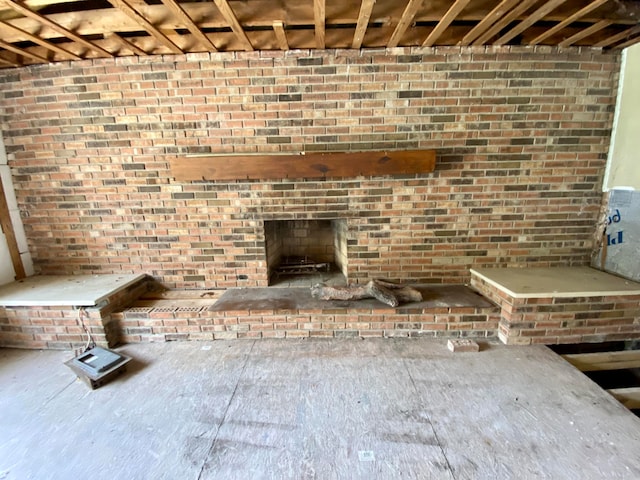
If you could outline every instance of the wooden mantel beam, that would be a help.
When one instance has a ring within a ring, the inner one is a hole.
[[[177,158],[170,160],[172,175],[179,181],[190,181],[271,180],[317,178],[347,178],[361,176],[376,176],[422,174],[432,172],[435,168],[435,150],[416,150],[412,151],[316,153],[300,155],[289,154],[219,155],[198,156]]]

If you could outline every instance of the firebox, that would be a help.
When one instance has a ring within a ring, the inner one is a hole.
[[[304,220],[273,220],[264,222],[265,242],[269,285],[276,285],[299,278],[303,279],[311,277],[319,281],[327,281],[333,284],[347,283],[347,223],[345,219],[306,219]]]

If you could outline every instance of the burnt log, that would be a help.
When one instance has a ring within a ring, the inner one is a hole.
[[[396,307],[402,302],[417,302],[422,301],[422,296],[419,291],[411,287],[380,279],[370,280],[366,285],[358,285],[343,287],[332,287],[322,283],[314,285],[311,289],[311,293],[314,298],[324,300],[359,300],[369,298],[374,298],[391,307]]]

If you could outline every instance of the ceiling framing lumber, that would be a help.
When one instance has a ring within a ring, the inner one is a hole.
[[[321,49],[325,49],[325,25],[326,19],[325,0],[314,0],[314,14],[315,34],[315,38],[316,48]]]
[[[616,49],[623,49],[633,45],[640,42],[640,37],[635,37],[625,42],[615,46]]]
[[[27,50],[20,48],[16,47],[9,43],[0,40],[0,46],[6,50],[11,51],[19,55],[21,55],[43,63],[49,63],[48,59],[39,55],[32,53]]]
[[[243,44],[246,51],[253,51],[254,49],[244,30],[240,24],[235,14],[226,0],[213,0],[234,33],[240,42]]]
[[[353,49],[357,49],[361,48],[366,32],[373,9],[376,0],[362,0],[361,6],[359,12],[358,19],[354,36],[351,47]]]
[[[640,387],[627,387],[623,388],[618,388],[605,390],[610,394],[626,407],[626,408],[631,409],[636,409],[640,408]]]
[[[567,26],[609,1],[610,0],[596,0],[568,17],[564,20],[540,35],[536,37],[527,44],[531,45],[536,45],[558,32]]]
[[[603,20],[587,28],[580,31],[568,38],[557,44],[561,47],[567,47],[607,27],[613,23],[612,21],[608,20]]]
[[[274,31],[280,50],[286,51],[289,50],[289,46],[286,35],[283,22],[279,21],[273,21],[273,27]]]
[[[117,42],[122,46],[129,50],[136,55],[143,56],[148,55],[145,51],[134,44],[130,42],[116,33],[111,33],[106,36],[107,39],[113,39]]]
[[[81,57],[39,37],[36,36],[9,23],[8,22],[0,21],[0,26],[10,29],[16,32],[20,35],[37,44],[49,50],[53,51],[73,60],[81,60]]]
[[[439,22],[422,44],[423,47],[428,47],[432,46],[446,29],[467,5],[469,4],[470,0],[456,0],[454,4],[452,5]]]
[[[512,29],[497,40],[492,45],[503,45],[543,18],[549,13],[565,2],[567,0],[550,0],[538,9],[527,18],[521,22]]]
[[[497,34],[514,20],[515,20],[536,2],[538,0],[522,0],[520,4],[516,6],[508,13],[498,21],[490,28],[474,41],[472,45],[482,45]]]
[[[640,32],[640,25],[627,29],[617,34],[610,36],[599,42],[594,44],[593,46],[599,48],[604,48],[626,39]]]
[[[418,11],[422,6],[424,0],[409,0],[409,1],[396,27],[387,44],[387,48],[394,48],[398,45],[402,37],[413,20]]]
[[[108,0],[111,4],[137,23],[146,31],[160,43],[170,50],[173,54],[181,54],[184,52],[165,35],[154,26],[136,10],[124,0]]]
[[[561,355],[564,359],[583,372],[593,371],[612,370],[635,368],[640,368],[640,350],[624,350],[620,351],[574,354],[569,354]]]
[[[0,64],[9,66],[14,67],[21,67],[22,65],[18,63],[10,61],[2,57],[0,57]]]
[[[26,0],[0,0],[0,40],[11,47],[3,48],[0,44],[1,68],[16,64],[22,66],[41,63],[45,57],[48,63],[119,56],[267,50],[359,49],[407,47],[517,45],[584,46],[608,49],[619,49],[637,42],[640,24],[640,0],[428,0],[360,0],[354,1],[298,0]]]
[[[31,10],[25,6],[12,0],[2,0],[2,3],[25,16],[35,20],[54,30],[60,34],[90,49],[109,57],[114,57],[112,53],[72,32],[69,30],[41,15]]]
[[[213,43],[194,22],[190,16],[185,11],[175,0],[161,0],[164,5],[171,10],[171,11],[177,18],[198,40],[202,45],[212,52],[216,52],[217,49]]]
[[[494,24],[497,21],[513,8],[520,0],[501,0],[503,1],[499,4],[488,14],[474,27],[468,32],[458,44],[461,46],[467,46]]]

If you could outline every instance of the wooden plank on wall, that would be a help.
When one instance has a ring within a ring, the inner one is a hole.
[[[4,232],[12,262],[16,276],[16,281],[26,277],[26,273],[23,265],[12,224],[8,205],[6,200],[5,193],[2,181],[0,181],[0,225]]]
[[[435,150],[414,150],[412,151],[318,153],[299,155],[284,154],[229,155],[199,156],[175,158],[170,161],[172,174],[177,181],[194,181],[209,180],[213,181],[232,180],[267,180],[333,177],[338,178],[348,178],[360,176],[396,175],[419,174],[431,172],[435,169]]]
[[[640,368],[640,350],[627,350],[621,351],[591,353],[579,354],[567,354],[561,356],[566,360],[580,370],[584,372],[589,371],[595,371],[612,370],[634,368]]]

